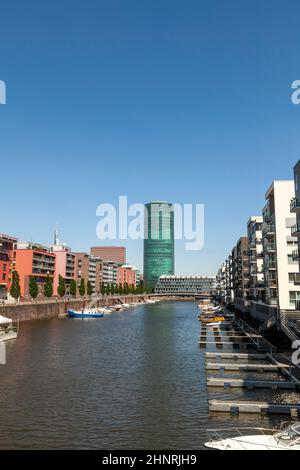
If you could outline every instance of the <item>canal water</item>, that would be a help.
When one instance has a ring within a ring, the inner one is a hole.
[[[115,313],[102,319],[57,319],[34,321],[21,324],[19,339],[7,344],[7,365],[0,365],[0,449],[203,449],[203,443],[208,439],[207,428],[221,428],[231,425],[242,425],[272,427],[279,423],[279,418],[270,418],[258,415],[231,416],[227,414],[208,413],[208,398],[271,399],[284,402],[286,395],[271,391],[245,391],[238,389],[232,392],[219,389],[207,390],[204,351],[198,345],[200,328],[197,305],[191,302],[161,302],[157,304],[141,305],[125,312]]]

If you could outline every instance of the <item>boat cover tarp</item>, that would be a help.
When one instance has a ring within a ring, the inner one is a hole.
[[[0,315],[0,325],[3,325],[12,323],[12,319],[10,319],[6,317]]]

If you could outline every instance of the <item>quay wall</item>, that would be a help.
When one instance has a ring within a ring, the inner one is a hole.
[[[42,319],[59,317],[65,315],[68,309],[80,310],[89,304],[89,299],[65,299],[63,300],[53,300],[41,301],[23,302],[15,304],[8,304],[0,305],[0,315],[10,318],[14,321],[24,321]],[[180,301],[193,300],[188,298],[179,298],[175,296],[158,296],[151,294],[145,295],[108,296],[106,296],[97,299],[95,306],[99,307],[106,306],[110,306],[121,303],[129,303],[143,301],[149,299],[172,300]]]

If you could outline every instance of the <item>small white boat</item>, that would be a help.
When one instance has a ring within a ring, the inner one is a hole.
[[[108,315],[112,313],[112,309],[107,308],[103,308],[102,311],[102,312],[104,315]]]
[[[262,428],[249,428],[214,430],[207,431],[213,434],[210,440],[203,445],[208,448],[222,450],[300,450],[300,422],[296,422],[288,425],[284,430],[279,431]],[[221,437],[219,433],[223,433],[232,431],[235,437]],[[250,434],[249,431],[255,432],[255,434]]]
[[[18,335],[18,326],[14,326],[12,320],[12,319],[5,317],[0,315],[0,341],[5,341],[9,340],[16,339]]]
[[[205,323],[205,326],[210,327],[218,326],[223,322],[219,321],[217,322],[215,322]]]

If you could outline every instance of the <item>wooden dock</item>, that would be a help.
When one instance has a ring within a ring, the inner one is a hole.
[[[249,359],[256,360],[254,359],[261,360],[266,360],[269,356],[265,353],[247,353],[227,352],[205,352],[205,357],[211,358],[215,358],[219,359],[219,358],[239,360],[242,359]]]
[[[300,416],[300,404],[279,404],[264,402],[243,401],[225,400],[209,400],[209,410],[213,412],[240,413],[277,414],[288,415],[294,417]]]
[[[239,375],[229,377],[219,375],[207,378],[207,386],[211,388],[216,387],[220,389],[243,388],[250,390],[260,389],[281,390],[300,390],[300,367],[293,365],[290,358],[276,351],[274,346],[254,329],[241,320],[233,320],[231,324],[221,325],[212,329],[202,325],[199,337],[199,344],[201,348],[214,345],[217,350],[205,352],[206,363],[204,368],[208,371],[215,371],[219,373],[227,371],[237,371],[241,372],[255,371],[263,374],[273,372],[282,375],[278,380],[269,380],[262,374],[262,379],[253,379],[246,374],[244,379]],[[300,416],[300,402],[295,404],[291,403],[281,404],[259,401],[215,400],[209,400],[209,410],[215,412],[280,414],[296,417]],[[231,347],[231,351],[218,352],[219,348]],[[255,350],[252,352],[246,350],[251,348]]]
[[[280,371],[281,367],[282,368],[286,366],[283,364],[255,364],[247,363],[249,364],[235,363],[206,363],[206,369],[208,370],[241,371],[247,371],[270,372],[275,372]]]
[[[271,389],[275,390],[279,389],[290,390],[296,390],[299,386],[294,382],[286,380],[279,381],[273,380],[251,380],[247,379],[227,378],[212,377],[207,379],[207,386],[211,387],[236,388],[244,388],[253,389],[257,388],[264,389]]]

